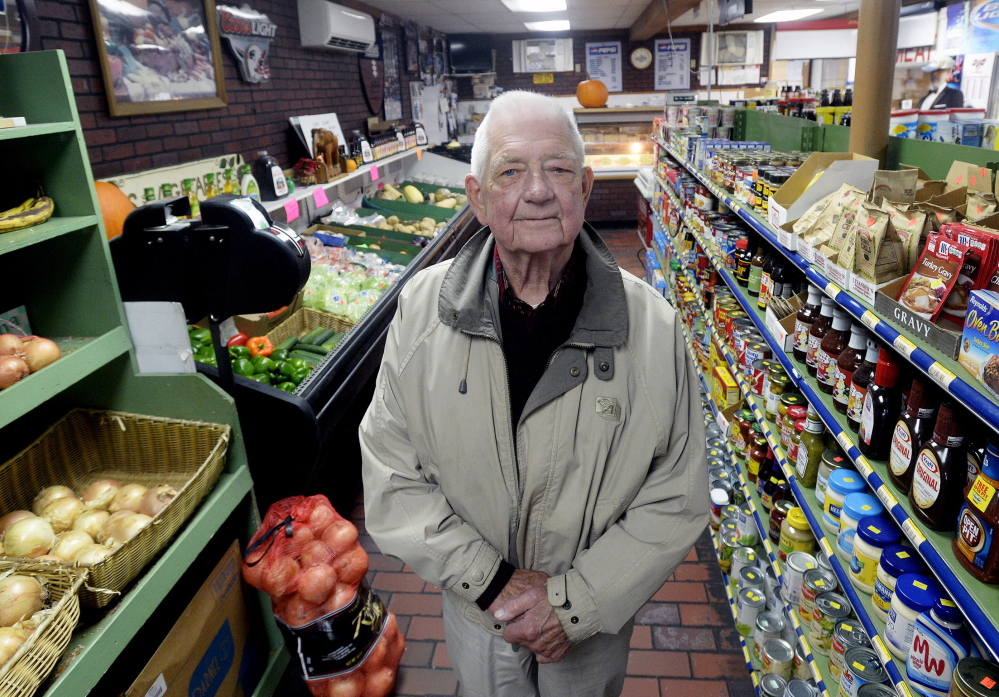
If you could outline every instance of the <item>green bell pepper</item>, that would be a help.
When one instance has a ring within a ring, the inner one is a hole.
[[[276,362],[281,362],[287,360],[289,356],[289,351],[286,349],[276,349],[271,353],[270,359]]]
[[[232,369],[235,374],[250,378],[256,372],[253,365],[249,359],[243,358],[238,358],[232,362]]]
[[[196,329],[190,333],[190,338],[193,342],[200,343],[210,343],[212,339],[210,330],[206,328],[202,329]]]
[[[291,380],[295,385],[299,385],[311,372],[311,368],[302,368],[304,369],[295,370],[291,376]]]
[[[294,392],[297,386],[294,382],[289,381],[285,381],[280,383],[276,385],[277,388],[290,393]]]
[[[197,356],[196,354],[195,358],[196,362],[198,362],[215,367],[217,367],[217,359],[213,356]]]
[[[268,357],[259,355],[251,359],[251,361],[257,374],[269,373],[274,369],[275,361]]]
[[[271,380],[269,375],[265,374],[256,374],[249,376],[249,379],[264,384],[271,385]]]
[[[250,353],[250,349],[246,346],[232,346],[228,348],[230,356],[234,359],[245,358],[249,359],[251,354]]]
[[[301,359],[291,358],[286,360],[280,370],[281,374],[291,378],[294,372],[304,369],[311,369],[307,362]]]

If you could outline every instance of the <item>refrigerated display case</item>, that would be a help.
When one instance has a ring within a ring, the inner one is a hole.
[[[606,179],[632,178],[637,175],[639,167],[653,166],[653,144],[650,138],[649,123],[654,116],[662,114],[662,106],[656,107],[578,108],[573,111],[584,143],[585,164],[593,168],[597,180]]]

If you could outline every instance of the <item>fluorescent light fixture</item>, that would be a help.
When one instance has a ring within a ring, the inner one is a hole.
[[[543,31],[547,32],[556,31],[566,31],[570,30],[570,24],[569,20],[551,20],[549,21],[525,22],[524,25],[529,31]]]
[[[565,11],[567,8],[566,0],[500,0],[504,5],[513,12],[548,12]]]
[[[823,12],[824,10],[820,8],[814,9],[786,10],[775,11],[753,20],[755,23],[768,23],[787,22],[794,21]]]

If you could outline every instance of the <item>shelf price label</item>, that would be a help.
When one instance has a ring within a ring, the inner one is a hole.
[[[874,471],[870,464],[863,455],[859,455],[854,460],[858,470],[864,477],[865,479],[869,479],[870,476]]]
[[[893,509],[899,502],[885,485],[883,484],[876,490],[876,494],[880,500],[888,510]]]
[[[904,357],[909,358],[913,351],[917,348],[915,344],[904,336],[900,335],[894,340],[893,345]]]
[[[902,530],[917,549],[926,541],[926,538],[916,526],[914,522],[910,517],[902,523]]]
[[[886,665],[892,663],[893,659],[882,638],[879,634],[875,634],[871,639],[872,644],[881,662]]]
[[[820,541],[820,545],[827,556],[830,560],[834,558],[835,554],[830,545],[827,538],[823,536]]]
[[[836,434],[836,439],[845,452],[848,452],[852,447],[856,446],[847,434],[847,431],[843,430]]]
[[[836,284],[832,282],[828,282],[824,288],[824,292],[829,296],[835,300],[841,290]]]
[[[894,685],[896,692],[903,697],[913,697],[913,694],[910,690],[907,685],[904,681],[900,681]]]
[[[937,361],[930,365],[928,371],[929,375],[946,389],[949,389],[951,382],[956,379],[956,375]]]
[[[873,331],[875,330],[876,326],[880,320],[876,314],[869,310],[865,310],[861,317],[861,320],[863,324]]]

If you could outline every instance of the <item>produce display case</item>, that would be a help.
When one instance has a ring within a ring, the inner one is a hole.
[[[663,107],[610,108],[578,108],[573,111],[584,143],[585,163],[593,168],[596,179],[609,178],[631,178],[638,174],[638,167],[648,167],[654,165],[653,143],[650,138],[648,124],[653,116],[662,114]]]

